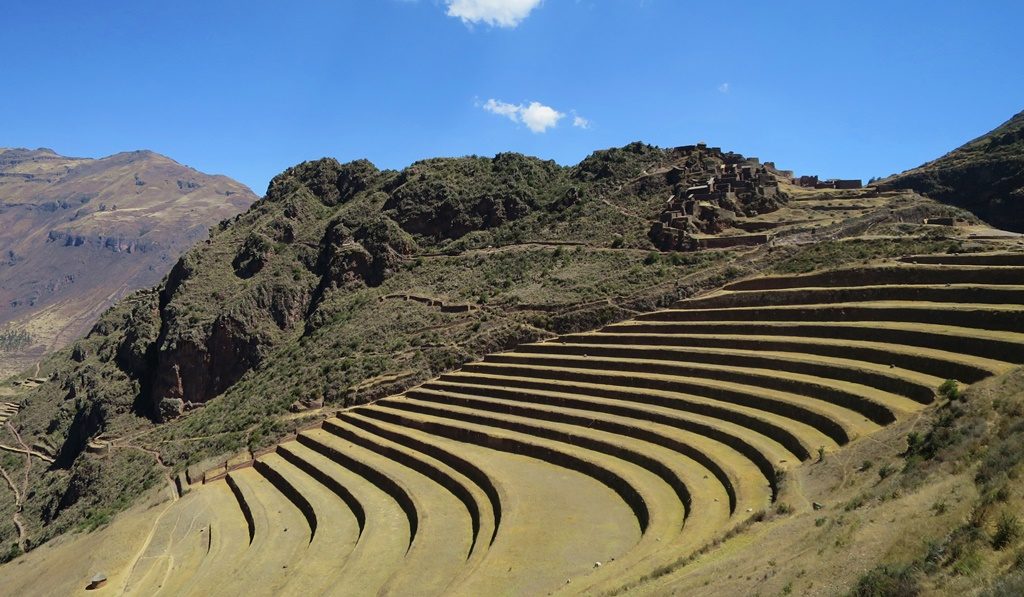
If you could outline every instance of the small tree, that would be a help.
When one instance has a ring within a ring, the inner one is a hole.
[[[938,391],[939,395],[944,398],[950,400],[959,400],[962,396],[960,390],[959,384],[956,380],[948,379],[939,386]]]

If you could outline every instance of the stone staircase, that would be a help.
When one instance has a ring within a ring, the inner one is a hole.
[[[0,425],[2,425],[12,418],[19,412],[20,408],[19,404],[12,402],[4,402],[0,404]]]

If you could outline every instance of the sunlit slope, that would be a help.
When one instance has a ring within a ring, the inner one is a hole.
[[[1024,362],[1024,257],[1020,253],[917,258],[797,276],[759,277],[733,283],[715,292],[593,332],[567,335],[485,358],[400,395],[341,412],[225,477],[200,485],[161,512],[143,555],[118,578],[130,594],[203,594],[496,594],[599,593],[617,590],[694,551],[773,504],[785,471],[926,407],[947,377],[970,384]]]

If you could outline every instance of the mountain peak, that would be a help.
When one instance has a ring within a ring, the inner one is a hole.
[[[0,329],[12,324],[31,333],[34,342],[24,352],[3,354],[0,373],[11,373],[88,330],[96,315],[128,292],[157,283],[180,254],[207,236],[210,226],[243,211],[258,198],[248,187],[226,177],[206,175],[149,150],[124,152],[98,159],[64,157],[48,149],[0,148],[0,247],[4,247],[0,270]]]

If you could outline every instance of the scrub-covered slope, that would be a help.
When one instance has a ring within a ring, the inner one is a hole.
[[[879,183],[884,187],[910,189],[936,199],[967,210],[996,227],[1017,232],[1024,232],[1024,112],[1021,112],[994,130],[933,161]]]

